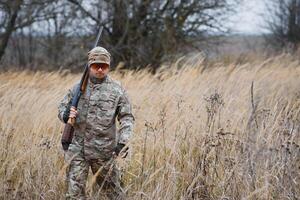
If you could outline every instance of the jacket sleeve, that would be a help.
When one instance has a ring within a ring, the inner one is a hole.
[[[134,118],[133,114],[132,113],[132,107],[131,105],[128,97],[125,90],[123,88],[123,94],[120,96],[118,104],[118,116],[117,118],[120,124],[119,133],[119,139],[118,143],[125,144],[128,142],[133,132]]]
[[[72,99],[74,95],[76,89],[79,85],[80,84],[75,84],[72,89],[69,89],[67,93],[64,97],[60,102],[58,106],[58,117],[63,123],[67,123],[69,117],[70,109],[72,101]]]

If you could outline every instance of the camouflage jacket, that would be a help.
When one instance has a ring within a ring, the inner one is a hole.
[[[77,109],[78,113],[74,127],[74,137],[68,151],[75,153],[83,152],[89,159],[97,159],[103,157],[103,159],[109,159],[112,155],[114,149],[118,143],[126,144],[132,134],[134,119],[130,102],[125,91],[119,83],[113,80],[107,75],[103,80],[95,79],[89,79],[85,92],[80,98]],[[68,119],[69,112],[72,98],[77,87],[79,87],[79,82],[69,91],[60,103],[58,107],[58,118],[65,123]],[[119,131],[116,130],[116,118],[119,122]]]

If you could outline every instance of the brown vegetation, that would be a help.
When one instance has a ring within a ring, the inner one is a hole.
[[[168,70],[162,70],[154,76],[145,70],[137,72],[127,71],[112,72],[112,76],[121,81],[128,91],[134,106],[136,125],[131,147],[132,153],[126,162],[119,160],[120,166],[125,169],[123,178],[129,199],[300,199],[299,172],[300,160],[300,63],[287,54],[263,60],[240,65],[216,63],[214,67],[206,69],[200,59],[184,63],[179,60]],[[57,73],[8,72],[0,74],[0,199],[64,199],[64,171],[63,154],[60,143],[60,135],[63,125],[57,118],[57,104],[69,87],[80,78],[80,75]],[[87,186],[89,190],[93,182],[91,176]]]

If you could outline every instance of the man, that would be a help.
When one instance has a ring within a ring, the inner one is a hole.
[[[66,154],[66,159],[69,163],[69,167],[67,171],[67,176],[68,190],[66,195],[67,199],[85,199],[85,190],[89,167],[97,178],[97,182],[100,187],[98,192],[102,195],[106,195],[109,199],[124,199],[124,194],[120,184],[120,179],[119,172],[114,163],[114,157],[119,154],[122,149],[123,156],[127,154],[127,144],[131,135],[132,135],[134,119],[131,106],[125,91],[119,83],[113,80],[108,75],[110,67],[110,55],[108,51],[101,47],[96,47],[88,53],[89,75],[89,80],[85,91],[79,101],[77,111],[74,107],[70,108],[72,98],[76,89],[79,84],[76,84],[67,94],[61,102],[58,107],[59,112],[58,116],[60,120],[66,123],[69,117],[76,118],[74,129],[74,136],[72,141]],[[120,125],[117,133],[115,120],[118,119]]]

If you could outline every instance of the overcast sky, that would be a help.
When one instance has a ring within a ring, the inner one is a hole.
[[[266,11],[266,7],[265,2],[264,0],[244,0],[240,5],[240,9],[236,9],[239,11],[235,15],[230,18],[231,21],[230,26],[232,29],[234,33],[256,34],[266,33],[267,31],[262,27],[265,25],[262,14],[263,15]]]

